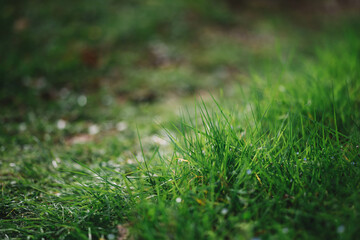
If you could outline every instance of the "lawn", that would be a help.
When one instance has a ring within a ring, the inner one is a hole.
[[[360,18],[358,5],[327,4],[304,1],[297,5],[262,1],[197,1],[165,0],[143,1],[87,0],[54,2],[56,1],[5,1],[1,9],[0,48],[0,181],[0,239],[181,239],[357,239],[360,233]]]

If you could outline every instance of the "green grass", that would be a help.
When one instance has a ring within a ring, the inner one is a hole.
[[[59,5],[48,3],[42,7],[29,4],[16,9],[10,2],[3,10],[3,18],[8,22],[24,17],[29,21],[29,27],[0,39],[2,49],[7,57],[6,65],[1,64],[0,71],[6,75],[0,95],[3,106],[0,110],[0,239],[114,239],[129,236],[134,239],[354,239],[360,234],[360,97],[360,41],[358,16],[333,15],[333,19],[307,19],[313,24],[311,28],[284,15],[237,15],[221,4],[206,8],[203,1],[193,5],[190,1],[132,3],[126,4],[109,1],[104,4],[93,1],[87,7],[83,2],[73,3],[80,14],[64,9],[52,16],[50,10]],[[84,46],[101,50],[99,66],[87,68],[79,57]],[[92,35],[96,30],[86,22],[90,19],[100,26],[104,34]],[[16,49],[6,47],[15,39]],[[148,22],[134,21],[147,15]],[[26,30],[41,34],[40,40]],[[125,11],[131,11],[133,15],[117,14]],[[33,54],[42,43],[46,47]],[[176,22],[167,22],[175,14]],[[69,20],[76,23],[67,28]],[[88,39],[88,34],[99,38]],[[47,36],[41,33],[47,28]],[[197,24],[190,23],[195,17]]]

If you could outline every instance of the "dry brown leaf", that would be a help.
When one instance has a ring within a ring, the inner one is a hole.
[[[119,225],[117,226],[118,232],[118,236],[117,240],[125,240],[129,239],[129,231],[126,225]]]
[[[20,18],[18,19],[14,22],[14,26],[13,27],[15,32],[21,32],[27,29],[29,24],[28,19],[24,18]]]
[[[92,136],[88,134],[79,134],[81,135],[77,135],[70,138],[66,140],[66,143],[70,145],[79,144],[83,144],[89,142],[91,142],[93,140],[93,136]]]

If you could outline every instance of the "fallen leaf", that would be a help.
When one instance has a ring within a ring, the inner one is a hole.
[[[19,18],[21,19],[17,19],[14,23],[14,26],[13,27],[15,32],[21,32],[25,30],[27,29],[25,28],[27,28],[29,24],[27,19],[25,18]]]
[[[66,140],[66,143],[70,145],[79,144],[83,144],[89,142],[91,142],[93,140],[93,136],[92,136],[88,134],[79,134],[81,135],[77,135],[70,138]]]
[[[97,50],[93,48],[85,48],[81,53],[81,60],[83,64],[89,68],[96,68],[98,65],[99,58],[99,54]]]
[[[119,225],[117,226],[118,232],[118,236],[117,240],[125,240],[130,238],[128,238],[129,236],[129,231],[126,225]]]

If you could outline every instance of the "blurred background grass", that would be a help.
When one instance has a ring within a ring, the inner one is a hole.
[[[353,59],[352,51],[357,51],[359,34],[359,1],[354,0],[342,1],[327,0],[313,1],[258,0],[254,1],[210,0],[191,1],[187,0],[146,0],[117,1],[113,0],[46,1],[31,0],[4,1],[1,8],[0,67],[0,125],[1,143],[7,145],[11,142],[30,142],[30,135],[51,142],[64,141],[77,134],[83,133],[90,123],[102,123],[136,119],[145,128],[150,128],[148,123],[158,117],[169,120],[171,113],[190,96],[204,96],[208,92],[217,92],[220,88],[227,98],[236,95],[235,101],[241,101],[239,87],[256,84],[264,86],[281,84],[283,80],[298,81],[298,85],[308,85],[311,80],[297,79],[297,73],[310,71],[321,75],[320,69],[312,69],[302,63],[320,60],[329,65],[338,63],[335,58],[340,57]],[[62,120],[73,124],[65,129],[65,133],[57,134],[56,122]],[[329,49],[335,47],[339,52],[327,56],[317,47],[326,45]],[[351,70],[351,66],[343,65],[341,72]],[[345,35],[351,40],[351,45],[343,39]],[[29,136],[23,138],[25,129],[29,130]],[[333,76],[340,76],[334,66]]]
[[[239,80],[247,73],[249,65],[254,66],[259,65],[276,55],[274,43],[279,42],[282,48],[293,47],[300,44],[312,44],[302,35],[309,33],[313,36],[326,21],[334,17],[351,14],[356,15],[359,1],[335,1],[331,0],[315,1],[263,1],[201,0],[197,1],[183,0],[144,0],[118,1],[112,0],[100,1],[96,0],[84,1],[26,1],[4,1],[1,8],[0,73],[2,77],[0,88],[0,100],[2,105],[25,109],[36,107],[44,103],[56,102],[70,92],[86,94],[106,91],[109,95],[107,102],[112,98],[119,100],[138,102],[150,102],[171,94],[184,95],[191,94],[201,89],[209,90],[226,85],[228,81]]]

